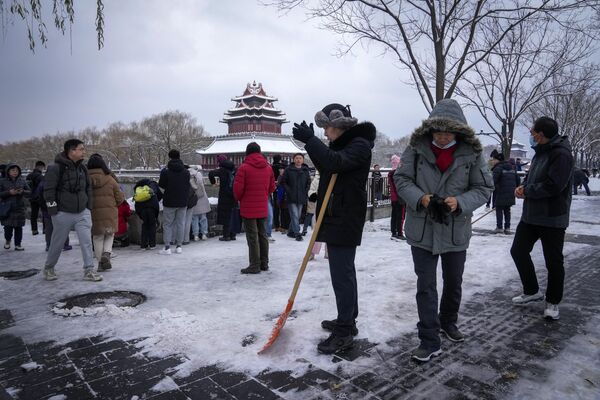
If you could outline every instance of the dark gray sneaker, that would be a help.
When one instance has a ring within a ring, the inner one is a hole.
[[[459,331],[456,325],[452,324],[441,328],[440,330],[450,341],[455,342],[463,342],[465,338],[463,334]]]
[[[317,347],[318,351],[323,354],[332,354],[353,347],[354,343],[353,337],[351,335],[345,336],[340,336],[333,332],[328,338],[320,342]]]
[[[441,349],[433,350],[428,349],[420,347],[419,347],[412,353],[411,357],[416,360],[422,362],[427,362],[433,357],[438,356],[442,354],[442,350]]]
[[[335,320],[323,320],[321,323],[322,328],[328,331],[333,332],[334,330],[337,325],[337,319],[333,319]],[[354,324],[351,331],[352,336],[356,336],[359,332],[357,326],[356,328],[356,324]]]

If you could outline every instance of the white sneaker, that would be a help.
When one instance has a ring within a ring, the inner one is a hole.
[[[200,240],[200,237],[198,235],[194,235],[193,237],[193,241],[196,242]]]
[[[102,281],[103,277],[100,275],[94,272],[92,268],[90,268],[85,270],[83,280],[88,281],[92,281],[96,282],[98,281]]]
[[[270,243],[275,242],[275,238],[271,237],[273,236],[268,236],[267,238]]]
[[[52,281],[57,280],[57,275],[56,275],[53,267],[51,268],[44,268],[43,271],[43,275],[45,280],[48,281]]]
[[[163,249],[159,251],[159,254],[162,255],[171,255],[171,250],[170,248],[168,249]]]
[[[536,301],[540,301],[544,299],[544,295],[540,292],[538,290],[538,292],[532,295],[528,295],[522,294],[518,296],[512,298],[512,303],[516,305],[521,305]]]
[[[5,241],[4,248],[5,249],[10,249],[11,245],[11,241]]]
[[[209,237],[205,234],[203,234],[202,233],[201,238],[202,241],[206,241],[208,238]]]
[[[177,254],[181,254],[182,252],[182,248],[181,246],[177,246],[175,251]]]
[[[558,305],[552,304],[548,302],[545,303],[544,318],[548,319],[557,320],[559,319],[559,310]]]

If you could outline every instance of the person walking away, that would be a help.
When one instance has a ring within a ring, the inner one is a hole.
[[[162,194],[157,183],[151,179],[145,178],[135,183],[134,190],[134,203],[135,212],[142,221],[141,228],[140,248],[146,250],[154,250],[156,247],[156,242],[157,222],[159,217],[160,205],[162,198]]]
[[[25,224],[25,206],[24,197],[32,195],[27,183],[21,174],[21,168],[16,164],[8,164],[6,168],[6,177],[0,180],[0,207],[4,208],[7,213],[0,218],[0,224],[4,227],[4,234],[5,240],[4,249],[10,249],[14,233],[14,248],[17,252],[25,250],[22,245],[23,227]]]
[[[334,103],[328,105],[316,113],[315,120],[317,126],[323,128],[329,141],[329,148],[318,138],[314,136],[314,130],[304,122],[294,125],[293,132],[294,138],[305,143],[305,149],[320,175],[317,204],[317,216],[333,173],[338,175],[316,240],[326,243],[328,248],[330,273],[337,306],[337,319],[327,320],[321,322],[322,328],[332,332],[329,337],[318,344],[317,349],[320,353],[331,354],[352,347],[354,343],[353,336],[357,334],[356,319],[358,315],[358,293],[355,263],[356,248],[361,244],[362,235],[367,207],[367,196],[366,187],[370,169],[372,153],[376,132],[375,126],[369,122],[358,123],[357,119],[352,116],[349,106]]]
[[[58,279],[54,269],[70,231],[75,230],[79,240],[83,261],[84,275],[83,279],[87,281],[102,281],[102,276],[94,272],[94,261],[92,247],[92,222],[91,218],[92,198],[92,188],[87,169],[83,163],[85,152],[84,143],[77,139],[69,139],[64,143],[63,151],[56,156],[54,164],[50,165],[47,170],[44,181],[44,197],[48,212],[52,220],[53,230],[49,248],[44,267],[44,278],[50,282]]]
[[[91,211],[92,223],[92,231],[95,257],[98,261],[98,266],[97,271],[102,272],[112,269],[110,258],[115,234],[118,230],[118,206],[125,200],[118,184],[112,175],[104,160],[100,154],[92,154],[89,159],[87,165],[89,175],[92,187],[92,207]]]
[[[249,266],[241,270],[241,274],[256,274],[269,269],[269,243],[266,233],[266,219],[268,215],[267,201],[275,189],[275,182],[272,169],[261,152],[260,146],[254,142],[247,144],[245,160],[236,172],[233,188],[235,199],[240,202],[240,214],[243,220],[249,252]]]
[[[573,174],[573,194],[577,196],[577,191],[580,186],[583,186],[586,192],[587,196],[592,196],[588,185],[589,181],[589,177],[582,169],[575,167]]]
[[[231,233],[231,219],[232,210],[235,206],[235,202],[233,194],[233,182],[235,166],[232,161],[228,160],[224,154],[217,157],[219,168],[209,172],[209,180],[212,185],[219,187],[218,195],[217,214],[217,224],[223,225],[223,233],[219,240],[222,241],[229,241],[235,238],[235,233]],[[218,177],[218,183],[216,179]]]
[[[515,203],[515,198],[514,191],[520,183],[520,179],[516,171],[509,162],[505,160],[503,154],[494,149],[491,154],[492,171],[495,189],[494,190],[494,207],[496,211],[496,226],[495,233],[511,234],[510,228],[511,226],[511,208]]]
[[[43,178],[43,173],[46,166],[43,161],[36,161],[35,166],[32,172],[27,175],[26,180],[28,184],[31,191],[30,203],[31,213],[30,218],[32,235],[39,235],[38,226],[38,220],[40,208],[40,202],[38,193],[37,188],[42,180]],[[42,217],[42,227],[44,232],[44,223]]]
[[[180,158],[180,152],[175,149],[171,149],[168,154],[169,160],[167,167],[161,170],[158,186],[163,190],[163,235],[164,247],[159,253],[163,255],[171,255],[171,250],[170,246],[174,241],[176,248],[175,252],[178,254],[182,253],[182,244],[184,240],[184,232],[186,211],[191,187],[189,183],[190,177],[189,171],[185,168],[184,164]]]
[[[392,208],[390,221],[391,235],[391,240],[405,240],[403,233],[403,229],[406,209],[404,200],[400,197],[398,195],[394,181],[393,176],[401,162],[401,158],[395,154],[391,156],[391,163],[392,169],[388,174],[388,181],[390,197]]]
[[[308,191],[310,184],[310,173],[308,167],[304,162],[304,156],[300,152],[294,155],[292,164],[286,168],[283,174],[282,183],[285,189],[287,206],[289,211],[290,223],[287,236],[293,238],[300,242],[303,239],[300,231],[300,217],[303,206],[307,203]]]
[[[563,251],[565,231],[569,224],[574,162],[571,147],[567,136],[560,136],[557,122],[548,117],[539,117],[530,130],[530,143],[535,153],[528,172],[522,184],[515,189],[515,197],[524,199],[521,219],[517,227],[510,252],[520,277],[523,287],[523,293],[513,298],[511,303],[521,305],[545,299],[544,317],[553,320],[559,319],[559,305],[563,297],[564,281],[564,258]],[[548,273],[547,286],[545,296],[540,292],[534,265],[530,254],[537,240],[541,240],[543,253]]]
[[[197,203],[192,209],[191,227],[193,239],[194,241],[205,240],[208,238],[208,222],[207,215],[211,210],[211,208],[205,188],[204,184],[204,180],[202,172],[202,167],[198,165],[194,165],[189,168],[190,174],[190,184],[198,199]],[[189,226],[187,230],[189,232]]]
[[[464,338],[457,325],[462,292],[462,277],[470,238],[472,234],[471,221],[473,211],[485,204],[493,188],[493,180],[487,161],[482,155],[482,147],[473,130],[467,123],[460,105],[454,99],[443,99],[436,104],[428,117],[411,135],[409,144],[402,156],[402,166],[394,173],[394,180],[399,196],[405,200],[407,207],[405,227],[406,242],[410,245],[417,281],[416,301],[419,319],[417,326],[420,345],[412,354],[413,359],[424,362],[442,353],[440,331],[452,342],[463,342]],[[437,265],[441,257],[443,288],[439,309],[436,277]]]

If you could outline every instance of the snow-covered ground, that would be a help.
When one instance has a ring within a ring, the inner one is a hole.
[[[103,274],[105,279],[100,283],[82,282],[82,263],[76,236],[72,236],[73,250],[63,254],[56,268],[59,280],[46,283],[39,274],[29,279],[0,281],[0,308],[10,309],[16,322],[7,332],[20,336],[28,343],[51,340],[63,343],[86,336],[104,335],[127,339],[147,337],[137,345],[153,355],[184,354],[191,360],[181,367],[182,374],[215,362],[232,369],[257,373],[267,368],[302,372],[309,362],[328,371],[341,365],[331,365],[331,357],[317,355],[316,344],[328,335],[320,327],[320,320],[336,318],[335,303],[327,263],[322,253],[308,267],[295,302],[296,314],[289,318],[278,340],[265,355],[256,354],[268,339],[274,324],[287,302],[308,241],[298,242],[276,233],[276,241],[270,245],[270,271],[256,275],[241,275],[239,270],[247,266],[247,247],[243,234],[234,242],[220,242],[214,239],[185,246],[183,253],[164,256],[137,248],[115,249],[112,270]],[[358,277],[360,314],[358,320],[359,338],[364,337],[385,349],[385,342],[408,332],[416,332],[415,278],[409,246],[404,242],[390,241],[389,218],[366,224],[362,244],[357,253],[356,265]],[[473,235],[468,253],[463,286],[463,302],[467,302],[476,292],[485,293],[518,277],[509,252],[513,236],[501,235]],[[131,290],[144,293],[148,300],[136,308],[120,308],[112,305],[94,310],[93,316],[65,317],[51,312],[54,304],[64,298],[89,291]],[[0,271],[43,268],[45,256],[43,237],[32,237],[27,227],[24,240],[25,252],[0,250]],[[566,232],[574,234],[599,235],[600,219],[600,198],[579,195],[573,197],[571,225]],[[491,213],[475,224],[476,228],[495,229],[495,214]],[[592,248],[585,244],[565,243],[565,256]],[[539,242],[533,252],[534,262],[543,269],[543,258]],[[513,230],[519,220],[522,204],[519,200],[513,210]],[[341,363],[343,368],[358,367],[360,363],[372,363],[376,360],[360,359],[352,363]],[[590,179],[591,190],[600,191],[600,179]],[[506,289],[517,294],[521,288],[513,283]],[[487,211],[482,207],[476,213],[476,217]]]

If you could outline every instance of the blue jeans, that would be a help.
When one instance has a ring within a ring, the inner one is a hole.
[[[288,209],[290,217],[290,224],[289,228],[288,233],[292,233],[294,236],[298,236],[300,233],[300,225],[299,221],[302,210],[303,205],[296,203],[288,203]]]
[[[206,214],[196,214],[192,216],[192,221],[191,225],[192,229],[192,234],[195,236],[199,236],[199,233],[206,235],[208,234],[208,222]]]
[[[268,216],[266,220],[266,233],[268,237],[270,237],[272,232],[273,214],[273,208],[272,203],[270,198],[267,199],[268,207]]]

